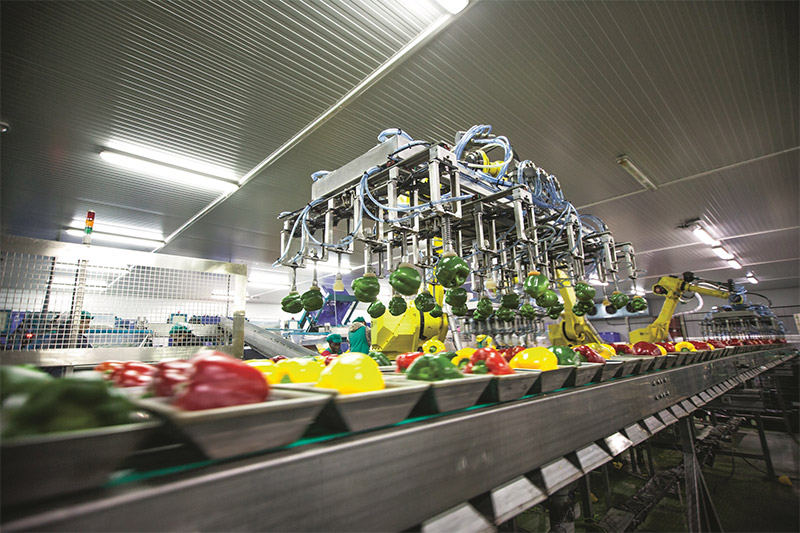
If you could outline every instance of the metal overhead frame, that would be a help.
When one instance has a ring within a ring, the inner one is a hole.
[[[786,347],[730,356],[707,362],[612,381],[417,421],[412,421],[377,430],[254,456],[125,484],[24,509],[4,516],[3,530],[98,531],[110,527],[141,531],[166,530],[397,531],[420,525],[424,531],[490,529],[533,506],[671,424],[740,383],[784,361]]]

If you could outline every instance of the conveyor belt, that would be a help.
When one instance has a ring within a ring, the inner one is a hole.
[[[132,530],[398,531],[422,525],[423,530],[450,530],[466,518],[472,525],[500,523],[540,501],[627,449],[685,416],[727,390],[785,360],[777,355],[782,349],[735,355],[707,362],[517,400],[425,420],[411,421],[386,428],[275,452],[116,487],[23,510],[24,515],[3,523],[3,530],[91,531]]]
[[[298,357],[317,356],[319,354],[311,350],[285,339],[281,336],[273,332],[268,331],[248,322],[244,322],[244,341],[265,356],[283,355],[287,357]],[[227,318],[223,318],[220,325],[228,331],[232,331],[232,320]]]

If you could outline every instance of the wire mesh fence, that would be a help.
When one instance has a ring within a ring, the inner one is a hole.
[[[223,319],[244,308],[244,277],[237,270],[241,265],[125,251],[111,253],[106,249],[14,238],[12,242],[5,242],[0,255],[0,350],[42,350],[125,347],[218,346],[232,344],[231,334],[219,325]],[[12,246],[22,241],[26,246]]]

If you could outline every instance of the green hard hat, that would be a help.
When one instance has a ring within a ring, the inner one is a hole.
[[[177,333],[190,333],[191,331],[187,326],[180,324],[179,324],[172,326],[172,327],[169,332],[169,336]]]

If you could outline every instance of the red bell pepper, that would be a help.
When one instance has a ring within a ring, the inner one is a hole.
[[[579,354],[582,360],[589,363],[593,363],[606,364],[605,360],[596,350],[591,347],[584,345],[580,345],[572,348],[573,351]]]
[[[713,347],[704,342],[700,341],[688,341],[698,350],[708,350],[713,349]]]
[[[190,361],[193,367],[188,384],[180,390],[173,403],[175,407],[192,411],[263,402],[269,394],[269,385],[259,370],[223,353],[214,352],[196,356]]]
[[[664,342],[658,342],[654,344],[656,344],[663,347],[668,353],[672,353],[676,351],[674,343],[666,341]]]
[[[158,363],[150,389],[154,396],[159,397],[170,397],[177,393],[177,388],[180,384],[189,382],[190,374],[193,369],[192,363],[186,360],[169,360]]]
[[[95,366],[93,370],[106,373],[106,377],[117,368],[121,367],[124,363],[121,361],[112,360],[108,360],[100,363]]]
[[[526,349],[524,346],[512,346],[503,351],[503,356],[509,363],[511,359],[518,353]]]
[[[333,362],[340,355],[338,354],[330,354],[326,356],[325,357],[324,362],[325,366],[327,366]]]
[[[660,356],[661,352],[658,348],[658,346],[649,342],[641,341],[634,344],[633,349],[635,355],[639,355]]]
[[[287,357],[282,355],[275,355],[277,356],[273,356],[270,360],[275,363],[279,362],[279,361],[287,359]]]
[[[714,339],[710,339],[704,342],[711,345],[715,348],[723,348],[726,346],[722,341]]]
[[[738,339],[731,339],[726,342],[727,346],[738,346],[742,345],[742,341]]]
[[[470,361],[464,369],[464,373],[474,374],[479,373],[490,373],[496,375],[501,375],[514,374],[514,370],[510,366],[502,354],[494,348],[487,347],[476,350],[470,357]],[[482,371],[484,367],[487,371]]]
[[[617,355],[634,355],[632,348],[628,344],[622,343],[614,343],[613,346]]]
[[[398,355],[395,360],[397,369],[396,372],[405,372],[414,360],[425,354],[422,352],[409,352]]]
[[[110,378],[117,387],[130,387],[146,385],[152,381],[152,377],[156,370],[155,366],[135,361],[128,361],[114,369],[110,374]],[[141,379],[135,378],[136,375],[141,376]]]

